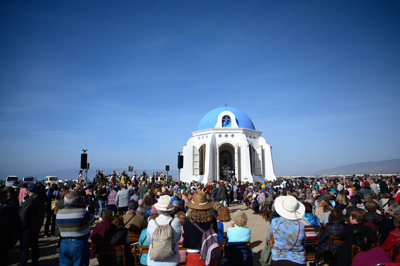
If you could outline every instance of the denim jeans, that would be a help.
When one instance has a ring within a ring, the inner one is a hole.
[[[39,230],[31,229],[23,229],[20,246],[21,255],[20,258],[20,266],[27,265],[27,263],[29,252],[29,248],[33,249],[32,250],[32,265],[38,265],[39,255],[39,245],[38,241],[39,235]]]
[[[55,236],[55,223],[56,217],[54,213],[54,211],[51,211],[46,213],[46,220],[45,227],[44,231],[45,235],[49,235],[49,230],[51,224],[51,226],[50,234]]]
[[[72,240],[62,239],[59,252],[59,266],[88,266],[90,257],[90,246],[87,240]]]
[[[98,201],[99,205],[99,218],[102,218],[102,212],[106,210],[106,205],[107,201],[105,200],[100,200]]]

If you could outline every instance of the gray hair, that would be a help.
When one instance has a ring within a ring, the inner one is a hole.
[[[400,206],[395,204],[396,205],[392,205],[388,208],[391,210],[392,210],[394,215],[392,216],[396,216],[400,215]]]
[[[157,210],[157,214],[161,215],[170,216],[172,211],[174,211],[174,209],[169,210],[171,211],[165,211]]]
[[[306,198],[304,202],[308,202],[314,207],[315,202],[314,198],[309,197],[307,198]]]
[[[67,205],[72,205],[76,206],[77,205],[78,195],[75,191],[70,191],[66,193],[64,199],[64,204]]]

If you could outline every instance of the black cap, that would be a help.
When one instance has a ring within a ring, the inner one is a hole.
[[[137,209],[138,207],[138,203],[136,201],[132,201],[129,205],[129,207],[128,205],[129,210],[133,210],[133,211]]]

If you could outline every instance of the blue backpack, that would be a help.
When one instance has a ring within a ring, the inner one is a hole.
[[[148,221],[148,217],[154,213],[151,212],[151,208],[149,211],[148,209],[145,213],[145,217],[146,221]]]

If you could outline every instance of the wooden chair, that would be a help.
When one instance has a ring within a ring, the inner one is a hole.
[[[221,253],[222,251],[222,257],[226,256],[225,255],[225,247],[226,243],[224,242],[219,242]]]
[[[140,254],[145,254],[149,252],[149,245],[134,245],[132,248],[131,252],[134,258],[135,266],[141,265],[143,265],[139,263],[139,258]]]
[[[351,263],[353,260],[354,256],[360,252],[361,252],[361,250],[357,245],[353,244],[352,246],[351,255]],[[373,243],[371,244],[371,248],[376,247],[380,246],[379,245],[379,242],[375,243]]]
[[[312,239],[307,239],[306,237],[306,260],[310,260],[314,259],[317,251],[318,241],[319,243],[319,238],[321,234],[321,226],[311,226],[307,225],[309,226],[305,226],[305,231],[307,235],[307,232],[314,232],[317,236],[316,238]],[[309,251],[314,251],[312,252]]]
[[[395,262],[397,257],[399,245],[397,244],[396,243],[393,247],[393,251],[391,259],[394,264]]]
[[[118,255],[122,255],[123,261],[123,265],[125,265],[125,258],[124,245],[111,246],[105,245],[104,246],[104,241],[103,244],[99,243],[97,243],[97,250],[99,266],[105,266],[110,265],[110,262],[106,259],[107,256],[112,258],[116,260],[116,256]]]
[[[178,242],[179,248],[179,250],[187,250],[187,248],[186,247],[182,247],[183,242]],[[186,261],[184,262],[180,262],[180,265],[182,266],[186,265]]]
[[[139,241],[140,235],[141,234],[136,234],[132,232],[129,232],[128,230],[128,234],[130,238],[130,244],[137,243]]]
[[[265,207],[263,211],[264,215],[264,219],[267,221],[269,221],[271,215],[271,211],[272,203],[268,204],[265,204],[264,207]]]
[[[333,266],[336,261],[337,257],[338,254],[335,254],[333,251],[333,245],[336,244],[342,244],[345,242],[341,240],[340,241],[339,236],[330,236],[330,251],[331,255],[329,263],[330,266]]]

